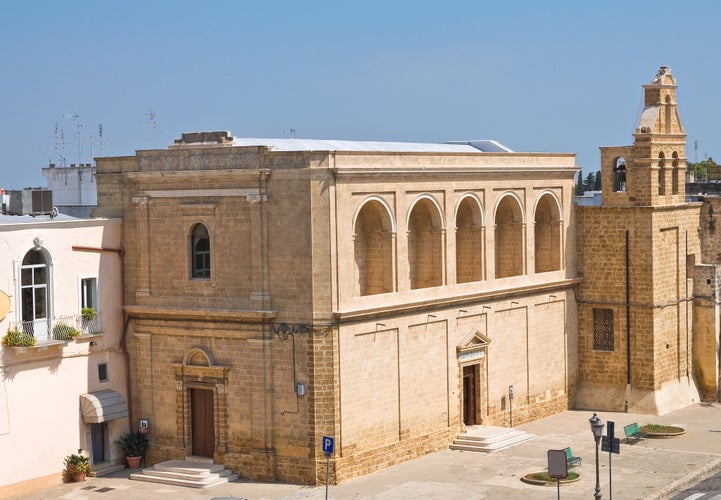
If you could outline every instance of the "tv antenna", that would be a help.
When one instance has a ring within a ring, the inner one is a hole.
[[[72,113],[68,114],[64,114],[64,118],[72,118],[74,124],[77,130],[78,159],[78,168],[81,164],[81,137],[80,130],[83,125],[79,120],[80,115],[77,113]]]
[[[149,119],[149,123],[152,124],[153,130],[153,145],[154,149],[157,148],[157,139],[156,118],[156,114],[153,109],[149,109],[148,113],[145,114],[147,115]]]

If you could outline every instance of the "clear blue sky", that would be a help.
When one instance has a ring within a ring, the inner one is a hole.
[[[518,151],[573,152],[585,173],[599,169],[598,146],[630,145],[641,103],[642,85],[650,82],[660,65],[670,66],[679,86],[679,106],[688,137],[687,158],[694,160],[694,141],[698,141],[698,157],[721,156],[721,89],[721,1],[482,1],[252,1],[6,1],[0,2],[0,92],[2,96],[0,186],[9,189],[46,185],[40,169],[56,158],[54,125],[64,132],[66,164],[78,163],[77,124],[82,124],[80,158],[84,164],[92,156],[99,156],[98,124],[104,125],[104,156],[131,155],[136,150],[167,146],[183,132],[229,129],[235,137],[289,137],[291,128],[302,138],[430,142],[467,139],[495,139]],[[147,114],[155,112],[157,140]]]

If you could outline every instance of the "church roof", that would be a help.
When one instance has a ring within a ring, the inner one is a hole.
[[[333,151],[360,152],[420,152],[443,153],[468,153],[491,152],[513,152],[512,150],[493,140],[457,141],[438,143],[394,142],[368,141],[324,140],[288,138],[234,138],[232,146],[265,146],[274,151]]]

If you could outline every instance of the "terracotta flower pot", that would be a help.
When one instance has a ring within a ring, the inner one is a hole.
[[[140,463],[142,458],[141,456],[136,456],[138,457],[126,457],[127,462],[130,469],[136,469],[140,467]]]
[[[80,482],[85,481],[86,473],[84,472],[79,472],[75,474],[74,473],[73,478],[74,482]]]

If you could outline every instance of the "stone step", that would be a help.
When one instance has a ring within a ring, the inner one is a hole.
[[[227,469],[222,465],[205,460],[199,461],[194,456],[192,460],[173,460],[159,463],[151,467],[130,475],[130,479],[135,480],[162,484],[200,488],[207,488],[238,479],[238,475]]]
[[[481,426],[474,426],[467,429],[466,433],[459,434],[450,447],[453,450],[481,452],[490,452],[497,451],[508,448],[535,438],[535,436],[526,432],[510,428]]]

